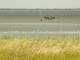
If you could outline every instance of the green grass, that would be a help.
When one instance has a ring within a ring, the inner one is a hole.
[[[58,38],[60,37],[46,37],[48,36],[41,37],[35,36],[37,37],[22,36],[15,37],[11,37],[5,36],[6,37],[1,37],[0,40],[0,60],[80,60],[80,37],[67,37],[69,38],[62,36],[64,37]]]

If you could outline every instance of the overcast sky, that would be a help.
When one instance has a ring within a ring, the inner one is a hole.
[[[80,0],[0,0],[0,8],[44,8],[42,9],[49,8],[80,8]]]

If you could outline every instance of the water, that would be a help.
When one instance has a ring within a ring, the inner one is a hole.
[[[80,24],[60,24],[46,23],[0,23],[0,36],[6,35],[13,36],[27,35],[32,36],[38,36],[36,35],[43,36],[45,35],[50,36],[58,36],[56,37],[65,36],[80,36]]]
[[[54,10],[50,11],[46,10],[47,11],[41,11],[42,13],[42,22],[41,20],[40,11],[36,11],[35,9],[35,11],[31,10],[30,11],[22,10],[0,10],[0,36],[5,35],[15,36],[22,35],[27,35],[34,36],[38,35],[43,36],[43,35],[54,36],[64,36],[62,35],[67,36],[80,36],[80,11],[74,10],[70,11],[72,10],[60,11],[59,10],[55,11],[57,10],[53,11]],[[44,19],[44,16],[55,16],[56,19],[48,20]]]
[[[80,25],[78,23],[77,25],[71,24],[73,25],[69,24],[70,25],[66,24],[59,24],[45,23],[10,23],[12,24],[8,23],[3,23],[5,24],[1,23],[0,26],[0,31],[79,31],[80,29]]]
[[[24,10],[0,10],[0,16],[5,16],[3,15],[8,16],[26,16],[24,15],[29,16],[35,16],[33,15],[37,16],[40,16],[40,11],[38,10],[26,10],[28,11]],[[51,16],[49,15],[55,15],[53,16],[58,15],[80,15],[80,11],[78,10],[43,10],[41,11],[43,16],[47,15]]]
[[[0,23],[70,23],[71,24],[72,23],[76,24],[74,23],[79,24],[80,24],[80,11],[78,10],[50,10],[52,11],[48,10],[44,10],[40,11],[42,12],[42,22],[41,21],[41,16],[39,15],[41,15],[39,10],[26,10],[28,11],[24,10],[0,10]],[[53,16],[57,19],[54,20],[50,20],[52,21],[44,19],[44,16]]]
[[[60,31],[58,31],[54,32],[56,31],[52,32],[33,32],[21,31],[9,31],[7,32],[0,32],[0,36],[29,36],[33,37],[38,36],[43,36],[56,37],[60,37],[64,36],[69,37],[75,37],[80,36],[80,31],[75,32],[77,31],[72,32],[74,31],[64,31],[66,32]]]

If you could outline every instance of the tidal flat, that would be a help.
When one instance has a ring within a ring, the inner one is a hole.
[[[39,16],[34,16],[36,15],[32,16],[0,16],[0,23],[27,23],[25,24],[30,23],[42,23],[45,24],[45,23],[49,24],[47,23],[51,24],[49,23],[54,24],[80,24],[80,16],[78,15],[79,16],[75,15],[77,16],[70,15],[72,16],[67,15],[69,16],[62,16],[52,15],[56,18],[55,19],[49,20],[44,18],[44,16],[42,16],[42,20],[41,22],[41,17]]]

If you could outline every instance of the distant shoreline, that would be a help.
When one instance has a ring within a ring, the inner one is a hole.
[[[0,11],[80,11],[80,9],[0,9]]]

